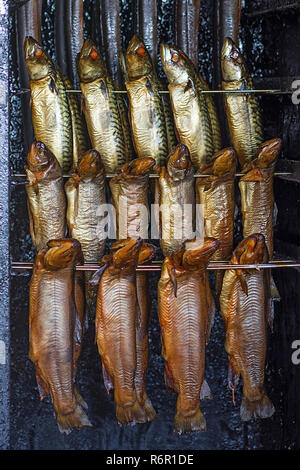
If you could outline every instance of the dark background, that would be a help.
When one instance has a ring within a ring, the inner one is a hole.
[[[237,407],[233,406],[230,392],[227,387],[227,358],[224,349],[224,335],[221,317],[218,311],[206,357],[206,376],[214,397],[212,402],[203,402],[202,406],[207,422],[207,431],[178,437],[173,434],[173,425],[176,397],[166,391],[163,380],[163,362],[160,352],[160,336],[157,315],[157,285],[159,274],[150,274],[152,307],[150,326],[150,358],[148,376],[148,392],[159,418],[153,423],[122,428],[117,425],[114,408],[113,395],[107,396],[102,380],[101,365],[94,339],[94,327],[92,321],[85,336],[82,355],[78,367],[79,390],[89,406],[89,415],[94,428],[72,432],[68,437],[59,433],[50,400],[40,403],[35,378],[34,368],[28,357],[28,287],[30,272],[13,272],[11,280],[11,318],[10,447],[14,449],[153,449],[300,449],[300,367],[291,363],[291,343],[300,337],[299,295],[300,281],[299,271],[292,269],[278,269],[273,273],[283,299],[275,307],[274,333],[269,337],[268,358],[266,369],[266,389],[276,408],[276,414],[270,419],[242,424],[239,415],[241,391],[236,395]],[[259,0],[244,2],[241,24],[241,40],[242,48],[257,86],[261,88],[277,88],[284,79],[290,85],[294,76],[300,76],[300,10],[296,8],[256,15],[266,5],[285,4],[290,2],[269,2]],[[282,137],[284,144],[280,164],[290,165],[290,161],[299,161],[299,107],[292,104],[290,94],[261,97],[266,138]],[[274,183],[278,214],[275,230],[277,251],[286,259],[287,255],[299,257],[299,192],[297,179],[276,178]],[[11,187],[11,259],[15,261],[33,261],[34,253],[29,233],[24,185],[13,181]],[[199,43],[199,64],[204,77],[211,82],[213,77],[213,34],[214,0],[201,0]],[[26,158],[23,147],[21,97],[11,95],[10,155],[11,173],[22,172]],[[54,0],[43,0],[43,44],[55,60],[54,33]],[[173,1],[159,0],[159,41],[173,42]],[[134,32],[130,1],[121,0],[121,24],[123,47],[127,45]],[[12,8],[10,20],[11,42],[11,88],[19,88],[18,72],[16,64],[15,12]],[[94,6],[92,0],[85,0],[85,35],[97,41],[97,34],[93,30],[91,16]],[[237,242],[240,234],[237,226]],[[160,63],[159,72],[163,77]]]

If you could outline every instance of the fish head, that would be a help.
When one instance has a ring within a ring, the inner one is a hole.
[[[237,47],[231,38],[226,37],[224,41],[221,53],[221,64],[223,79],[225,81],[237,81],[242,79],[245,75],[245,64],[244,59],[242,55]]]
[[[144,176],[150,173],[151,171],[154,167],[156,163],[155,159],[154,159],[150,157],[143,157],[132,160],[131,162],[124,164],[122,168],[122,173],[133,176]]]
[[[149,243],[146,243],[144,242],[140,250],[138,260],[138,264],[142,264],[153,259],[157,250],[157,248],[153,245]]]
[[[259,264],[267,261],[268,255],[265,239],[264,235],[259,233],[255,233],[242,240],[233,253],[232,264]]]
[[[214,156],[212,160],[213,170],[213,174],[218,177],[227,174],[233,174],[236,169],[236,152],[231,146],[220,151]]]
[[[128,269],[130,270],[136,267],[138,260],[139,253],[143,242],[141,238],[136,239],[134,238],[128,238],[120,243],[117,250],[116,248],[117,246],[112,247],[113,255],[113,265],[114,267],[123,271]]]
[[[39,141],[36,141],[32,143],[27,156],[27,165],[26,169],[28,168],[32,173],[41,175],[48,174],[50,170],[54,175],[61,176],[62,172],[60,165],[53,153],[47,148],[45,144]]]
[[[126,53],[126,69],[129,79],[132,80],[137,79],[149,74],[153,71],[153,66],[151,58],[149,53],[143,41],[136,35],[134,35],[129,44]]]
[[[58,239],[56,240],[51,240],[47,243],[48,251],[46,252],[44,260],[46,268],[53,270],[62,269],[68,267],[72,267],[77,264],[83,261],[83,257],[81,249],[80,241],[73,239]]]
[[[267,141],[260,145],[257,152],[255,160],[257,159],[257,163],[260,169],[261,168],[268,168],[275,161],[282,146],[282,141],[280,138],[276,138]]]
[[[107,77],[107,70],[104,62],[98,51],[96,45],[89,39],[85,39],[84,43],[80,52],[77,57],[77,67],[79,78],[81,82],[91,82],[99,78]]]
[[[34,38],[30,36],[26,36],[24,43],[24,48],[25,60],[30,80],[39,80],[51,75],[55,72],[55,67],[52,61],[43,49],[41,45]]]
[[[190,154],[188,149],[183,143],[179,143],[169,156],[166,163],[167,167],[168,173],[175,181],[184,179],[185,177],[193,171],[192,163],[190,159]]]
[[[104,168],[99,152],[93,149],[86,152],[81,159],[78,165],[78,170],[77,170],[80,177],[92,177],[97,175],[103,172]]]
[[[218,240],[211,237],[207,237],[203,239],[196,239],[191,242],[187,242],[185,246],[187,248],[183,255],[182,260],[182,264],[185,269],[190,270],[194,270],[198,269],[202,265],[207,262],[210,257],[218,248],[220,244]]]
[[[195,71],[193,64],[183,51],[177,46],[168,44],[162,43],[160,47],[160,54],[163,68],[166,75],[169,83],[174,85],[186,83]]]

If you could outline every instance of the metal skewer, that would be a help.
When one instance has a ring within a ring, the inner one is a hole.
[[[279,95],[290,94],[294,93],[294,90],[266,89],[246,89],[244,90],[201,90],[200,93],[203,94],[274,94]],[[29,93],[31,90],[24,88],[18,89],[11,89],[11,93],[16,95],[21,94]],[[77,89],[67,89],[65,93],[81,93],[81,90]],[[112,93],[117,94],[127,94],[127,90],[113,90]],[[169,90],[160,90],[159,93],[162,94],[169,94]]]
[[[275,176],[289,176],[294,174],[290,172],[276,172],[272,175]],[[212,175],[206,174],[194,174],[195,179],[196,178],[203,178],[211,176]],[[26,174],[14,174],[13,173],[12,178],[26,178]],[[106,178],[112,178],[119,175],[116,173],[114,174],[105,174]],[[158,174],[150,174],[149,177],[152,178],[158,178],[161,176]],[[245,173],[237,173],[236,172],[235,177],[241,177],[245,175]],[[64,173],[63,178],[69,178],[73,175],[65,174]],[[26,184],[26,182],[23,183]]]

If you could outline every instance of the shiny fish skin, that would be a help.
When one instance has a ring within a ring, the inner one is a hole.
[[[30,223],[30,232],[33,243],[37,251],[46,248],[48,240],[55,238],[64,238],[66,230],[66,202],[61,168],[56,158],[46,147],[42,142],[34,142],[31,147],[27,159],[28,164],[25,168],[28,183],[25,187],[28,199],[28,208]]]
[[[218,115],[216,105],[213,96],[205,93],[205,97],[207,108],[209,115],[211,124],[214,153],[217,153],[222,147],[222,141],[220,121]],[[198,74],[199,84],[198,86],[201,92],[201,90],[209,91],[210,89],[208,85],[200,74]]]
[[[234,226],[235,192],[234,188],[236,165],[236,155],[233,148],[228,148],[222,150],[215,155],[209,164],[201,166],[201,172],[210,175],[204,178],[198,178],[196,181],[196,193],[197,201],[201,206],[201,215],[204,220],[204,232],[206,237],[213,237],[219,240],[220,244],[218,249],[211,258],[213,261],[229,260],[232,255]],[[215,271],[216,283],[216,290],[218,295],[220,294],[223,276],[223,271]]]
[[[79,301],[79,295],[75,293],[80,287],[75,278],[75,265],[81,261],[80,245],[76,240],[68,239],[53,240],[48,243],[48,249],[44,249],[39,252],[35,260],[32,278],[30,284],[30,314],[29,318],[30,340],[30,347],[29,356],[35,367],[37,381],[41,399],[45,398],[50,393],[58,425],[61,432],[69,433],[72,429],[91,425],[85,412],[87,406],[76,389],[76,373],[77,361],[80,353],[83,330],[83,314],[81,310],[84,304]]]
[[[134,31],[139,35],[137,36],[142,37],[145,44],[155,67],[157,63],[157,47],[158,43],[157,24],[157,0],[134,0]]]
[[[70,78],[72,84],[77,88],[79,84],[76,63],[77,54],[80,53],[84,40],[84,33],[83,28],[84,24],[83,7],[83,0],[65,0],[66,24],[67,36],[66,34],[67,48],[67,55],[70,72],[67,74]]]
[[[55,67],[52,61],[43,50],[36,40],[31,37],[26,37],[24,46],[26,63],[30,79],[29,86],[30,84],[32,115],[32,119],[36,140],[43,142],[56,157],[64,172],[66,172],[72,167],[73,159],[73,145],[72,122],[65,86],[62,75]]]
[[[165,258],[158,287],[158,308],[162,342],[162,354],[165,360],[165,381],[168,389],[174,389],[178,394],[175,422],[175,432],[179,434],[191,431],[201,431],[206,429],[205,419],[200,409],[200,392],[202,399],[211,398],[209,388],[204,379],[205,357],[205,347],[209,335],[210,323],[206,285],[206,265],[210,254],[216,249],[218,242],[212,239],[205,239],[204,244],[201,248],[183,251],[174,256]],[[184,261],[189,259],[191,264]]]
[[[198,68],[198,46],[199,40],[198,36],[199,32],[200,0],[175,0],[175,23],[174,27],[175,31],[175,42],[190,58],[197,70]]]
[[[92,147],[100,153],[101,157],[106,173],[113,173],[132,158],[132,150],[130,138],[128,137],[129,129],[123,102],[121,103],[122,98],[112,92],[118,89],[109,76],[102,60],[95,45],[89,40],[85,40],[78,62],[78,70],[82,94],[83,106],[88,130],[92,145]]]
[[[199,171],[200,165],[209,161],[214,152],[214,147],[211,120],[209,113],[205,96],[198,91],[203,88],[193,65],[189,58],[176,46],[164,44],[160,45],[160,52],[163,68],[167,76],[169,83],[168,87],[169,91],[175,126],[179,137],[180,142],[188,147],[195,171]]]
[[[190,159],[188,149],[182,144],[178,144],[174,151],[170,155],[166,163],[166,167],[161,168],[159,180],[156,184],[155,204],[163,207],[156,219],[160,234],[160,243],[164,256],[169,255],[178,251],[183,247],[185,241],[193,236],[194,222],[193,206],[195,202],[194,173]],[[183,211],[189,207],[183,207],[188,204],[192,211],[189,215]],[[182,215],[177,211],[176,206],[181,208]],[[172,205],[175,211],[171,211]],[[170,218],[168,212],[172,212]]]
[[[227,93],[224,97],[225,108],[233,147],[235,148],[241,169],[253,159],[259,146],[263,141],[263,128],[261,118],[260,107],[258,98],[253,94],[240,94]],[[221,54],[221,63],[223,79],[222,86],[222,90],[236,90],[253,89],[253,85],[252,80],[247,70],[245,62],[237,47],[230,38],[225,38]]]
[[[240,20],[241,14],[242,0],[222,0],[221,3],[221,45],[226,37],[230,37],[233,40],[235,44],[238,44],[239,36],[239,32]]]
[[[138,400],[134,379],[137,365],[136,338],[137,307],[136,284],[136,270],[141,242],[130,238],[125,245],[115,251],[113,255],[103,258],[102,274],[100,279],[98,291],[96,319],[96,337],[99,353],[102,359],[103,376],[107,392],[114,387],[114,395],[117,419],[120,425],[140,423],[144,423],[153,418],[147,414],[147,409]]]
[[[266,356],[266,324],[271,322],[270,310],[270,280],[268,270],[250,270],[241,272],[237,270],[226,270],[220,300],[222,315],[224,320],[226,335],[225,348],[229,358],[230,365],[228,381],[230,389],[234,390],[238,382],[238,378],[241,374],[243,382],[243,398],[240,411],[242,420],[247,421],[254,417],[268,418],[275,412],[273,405],[265,393],[264,388],[264,372]],[[234,252],[231,260],[232,264],[257,263],[264,263],[268,261],[268,255],[263,235],[259,234],[254,234],[242,241]]]

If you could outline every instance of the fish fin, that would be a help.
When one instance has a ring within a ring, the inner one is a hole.
[[[199,409],[192,415],[186,416],[179,411],[176,412],[174,423],[174,432],[179,435],[187,432],[198,431],[206,431],[206,422],[205,418],[199,407]]]
[[[46,382],[42,378],[38,368],[36,366],[36,379],[39,392],[40,398],[41,401],[49,395],[49,388]]]
[[[229,360],[228,371],[228,385],[229,389],[233,391],[233,398],[234,396],[234,392],[239,382],[239,374],[235,372],[235,371],[230,361]]]
[[[78,402],[76,404],[75,409],[70,413],[64,415],[57,413],[56,416],[57,422],[60,432],[68,434],[75,428],[92,427],[92,425],[83,409]]]
[[[184,92],[188,91],[191,87],[195,93],[195,87],[192,81],[191,80],[190,78],[187,82],[187,83],[185,87]]]
[[[150,79],[149,81],[148,77],[145,84],[148,91],[151,96],[154,96],[154,93],[152,85]]]
[[[240,414],[242,421],[248,421],[252,418],[269,418],[274,414],[275,410],[274,405],[264,392],[262,396],[259,400],[251,401],[245,397],[243,397],[241,406],[240,410]]]
[[[213,399],[213,397],[209,386],[206,380],[204,379],[202,383],[202,384],[200,392],[200,400]]]
[[[156,419],[157,417],[155,410],[150,400],[146,394],[146,398],[143,407],[148,421],[152,421]]]
[[[111,391],[114,387],[113,386],[113,382],[111,377],[107,370],[103,361],[102,359],[102,371],[104,383],[107,392],[109,395],[110,389]]]
[[[273,276],[271,276],[270,285],[270,292],[272,300],[279,301],[281,300],[280,294],[274,281]]]
[[[175,267],[171,266],[173,267],[168,267],[168,270],[171,282],[172,282],[174,291],[174,296],[177,297],[177,284],[176,275],[176,271]]]
[[[81,114],[85,114],[86,110],[86,106],[84,97],[85,96],[81,95],[80,105],[81,109]]]
[[[107,265],[105,262],[104,264],[99,267],[99,268],[94,274],[89,281],[89,284],[93,286],[97,286],[100,280],[102,275],[107,267]]]
[[[76,400],[83,409],[83,410],[87,411],[88,410],[88,406],[86,402],[84,401],[82,397],[78,391],[77,387],[78,386],[74,385],[74,393]]]
[[[222,289],[222,285],[224,276],[224,271],[222,270],[220,270],[215,272],[215,286],[217,297],[219,298]]]
[[[168,391],[171,392],[171,393],[176,391],[175,388],[175,386],[173,376],[168,363],[166,360],[165,362],[164,377],[165,385]]]
[[[237,270],[237,273],[238,279],[240,283],[242,289],[244,293],[248,296],[248,287],[247,282],[243,273],[239,270]]]
[[[127,424],[134,425],[137,423],[145,423],[149,421],[145,411],[137,400],[134,404],[126,406],[122,406],[116,402],[116,415],[119,425],[123,426]]]
[[[53,77],[50,78],[49,87],[52,93],[56,93],[54,94],[58,95],[58,92],[55,80]]]

